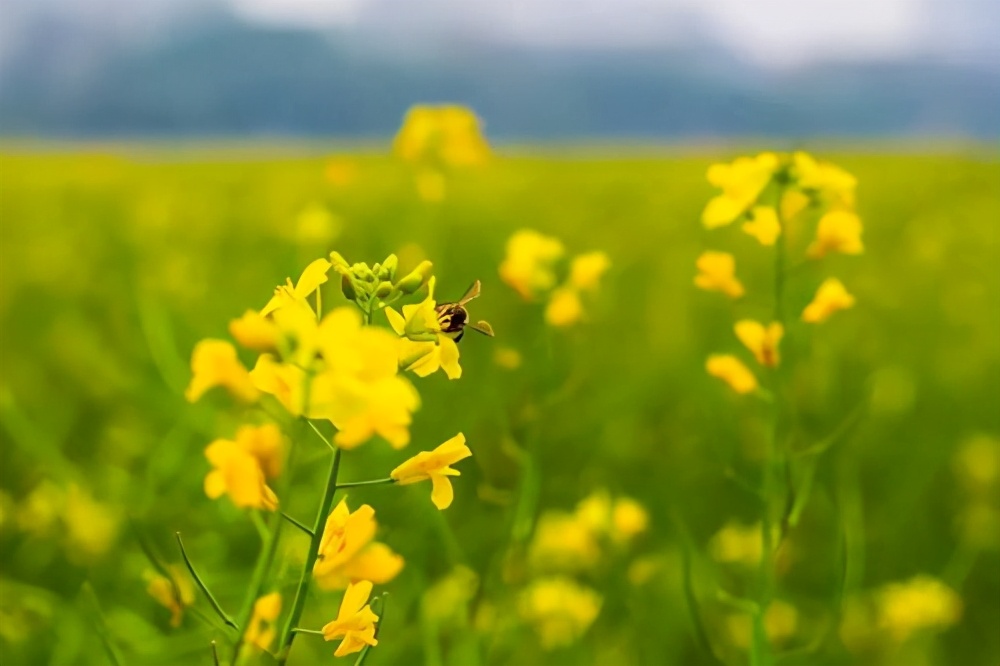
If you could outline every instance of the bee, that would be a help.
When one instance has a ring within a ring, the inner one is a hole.
[[[479,296],[481,291],[481,282],[477,279],[469,288],[459,301],[443,303],[436,306],[437,317],[442,332],[452,336],[457,343],[463,338],[466,326],[487,336],[494,337],[494,331],[488,322],[481,320],[475,323],[469,322],[469,314],[465,306],[469,302]]]

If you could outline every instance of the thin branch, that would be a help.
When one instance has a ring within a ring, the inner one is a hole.
[[[311,537],[315,536],[313,530],[308,527],[291,516],[285,512],[281,512],[281,516],[293,525]]]
[[[294,633],[307,634],[323,636],[323,631],[300,628],[293,628],[291,631]]]
[[[310,427],[316,434],[331,450],[335,452],[338,450],[322,432],[318,428],[310,419],[306,419],[306,421]]]
[[[380,629],[384,620],[386,604],[389,596],[389,592],[383,592],[381,596],[373,599],[371,605],[376,607],[371,610],[377,612],[378,618],[375,628],[373,639],[377,640]],[[365,645],[355,662],[354,666],[363,666],[364,662],[372,648],[372,645]]]
[[[358,487],[395,484],[396,480],[390,477],[386,478],[363,481],[341,483],[337,485],[337,489],[353,488]]]
[[[214,666],[220,666],[220,663],[217,648],[216,641],[212,640],[210,644],[211,648]]]
[[[225,612],[199,576],[187,554],[181,538],[180,532],[176,532],[175,534],[181,553],[183,559],[188,569],[196,583],[208,599],[213,608],[223,621],[229,626],[238,631],[240,630],[238,624]]]

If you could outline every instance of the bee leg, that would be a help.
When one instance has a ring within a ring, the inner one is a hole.
[[[458,334],[455,338],[456,343],[460,342],[463,337],[465,332],[464,327]]]

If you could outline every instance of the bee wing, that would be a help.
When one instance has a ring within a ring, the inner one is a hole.
[[[494,331],[489,323],[485,321],[481,320],[473,324],[473,323],[467,324],[467,327],[471,328],[482,334],[486,335],[490,337],[494,337],[495,335]]]
[[[481,282],[477,279],[468,289],[462,298],[458,301],[458,305],[464,305],[479,296],[481,292]]]

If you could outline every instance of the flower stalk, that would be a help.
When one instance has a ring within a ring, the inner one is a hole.
[[[240,626],[226,613],[207,587],[195,569],[185,550],[180,532],[176,532],[175,534],[180,550],[183,559],[190,573],[198,586],[203,592],[213,608],[225,624],[238,631],[240,630]]]

